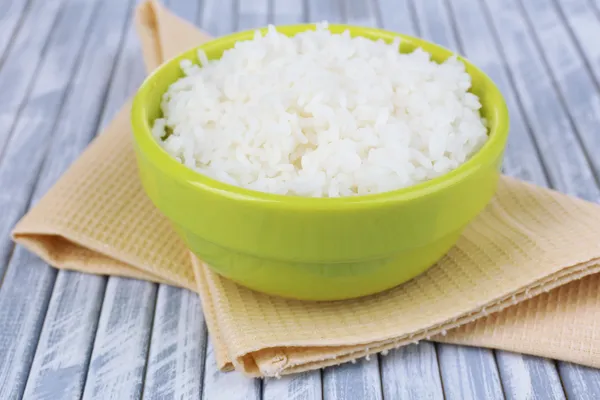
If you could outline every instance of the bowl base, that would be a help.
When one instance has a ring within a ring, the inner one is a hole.
[[[198,239],[188,243],[198,257],[207,263],[214,272],[245,287],[267,294],[291,299],[315,301],[327,301],[351,299],[381,292],[404,283],[425,272],[444,256],[459,238],[461,231],[456,231],[424,247],[401,252],[390,257],[375,260],[330,264],[293,262],[263,259],[235,252]]]

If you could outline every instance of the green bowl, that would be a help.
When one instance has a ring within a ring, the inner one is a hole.
[[[170,84],[182,76],[179,65],[182,59],[198,62],[195,49],[191,49],[161,66],[145,80],[135,97],[132,109],[134,144],[142,184],[151,201],[170,221],[187,246],[217,273],[251,289],[273,295],[306,300],[340,300],[372,294],[397,286],[424,272],[433,265],[455,244],[463,229],[488,203],[496,191],[509,125],[507,108],[500,92],[488,76],[464,59],[473,84],[472,92],[481,98],[483,115],[488,121],[490,138],[479,152],[458,168],[445,175],[411,187],[380,194],[338,198],[309,198],[269,194],[240,188],[211,179],[180,164],[157,144],[151,134],[151,123],[160,115],[161,97]],[[420,39],[378,29],[341,25],[329,25],[330,30],[336,34],[348,29],[352,35],[391,42],[397,36],[402,37],[401,52],[408,52],[419,46],[439,62],[454,54],[448,50]],[[238,41],[251,39],[255,31],[245,31],[220,38],[201,45],[209,59],[217,59]],[[316,27],[312,24],[277,27],[278,31],[290,36]]]

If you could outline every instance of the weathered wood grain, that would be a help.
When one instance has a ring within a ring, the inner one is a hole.
[[[16,41],[14,39],[21,26],[26,14],[29,10],[30,1],[15,1],[9,2],[0,15],[0,68],[4,62],[6,49]]]
[[[314,370],[308,372],[286,376],[279,378],[269,378],[263,380],[263,387],[262,400],[277,400],[281,399],[296,400],[322,400],[321,370]]]
[[[132,398],[141,398],[148,367],[153,366],[151,382],[162,379],[159,365],[163,361],[158,354],[155,359],[149,359],[149,350],[154,317],[154,305],[157,300],[157,285],[147,282],[111,277],[108,281],[107,291],[102,308],[102,315],[109,313],[107,319],[114,322],[104,329],[101,324],[96,335],[88,376],[88,382],[93,382],[93,387],[86,386],[85,397],[109,399]],[[139,58],[132,69],[128,69],[126,62],[120,63],[115,78],[116,84],[124,83],[124,89],[116,89],[120,95],[109,96],[107,105],[120,107],[124,102],[123,95],[129,96],[134,93],[146,74]],[[189,2],[170,0],[166,4],[174,9],[180,16],[193,22],[198,16],[200,8],[198,3],[190,5]],[[167,365],[174,361],[179,372],[193,370],[194,365],[202,366],[201,358],[196,364],[185,361],[186,352],[191,350],[183,345],[175,352],[175,359],[165,361]],[[138,44],[135,30],[130,29],[127,35],[122,59],[139,56]],[[161,308],[158,314],[157,327],[162,328],[162,322],[167,318],[165,309]],[[164,343],[160,338],[162,333],[159,329],[158,338],[154,346],[156,352],[160,352]],[[123,314],[132,313],[140,316],[134,321],[119,317]],[[135,361],[128,361],[127,369],[122,367],[123,357],[135,357]],[[187,300],[183,292],[179,292],[174,295],[181,301]],[[188,318],[186,306],[179,310],[183,313],[180,318]],[[129,337],[129,341],[115,342],[113,338]],[[196,328],[200,333],[203,328],[201,320]],[[110,371],[121,371],[121,375],[116,376]],[[117,287],[114,292],[109,291],[110,287]],[[199,349],[203,349],[203,344],[198,342]],[[162,298],[161,305],[167,300]],[[185,390],[194,390],[191,386]]]
[[[599,370],[569,363],[559,363],[559,369],[564,389],[569,399],[594,400],[600,398],[600,387]]]
[[[59,271],[43,325],[33,362],[30,368],[24,395],[26,399],[55,399],[59,393],[62,398],[79,398],[83,392],[93,340],[97,327],[102,298],[105,288],[105,278],[98,276],[92,276],[70,271]],[[31,266],[22,266],[23,269]]]
[[[420,30],[418,26],[418,22],[415,16],[413,4],[410,0],[377,0],[376,4],[377,12],[380,17],[379,26],[385,29],[409,35],[417,35]]]
[[[237,20],[237,15],[236,2],[233,0],[204,0],[204,5],[202,13],[202,21],[200,25],[208,32],[215,37],[222,36],[236,30]]]
[[[375,27],[375,26],[380,25],[380,19],[379,10],[375,2],[371,0],[348,0],[344,2],[344,22],[350,24],[355,25]]]
[[[156,297],[156,285],[141,281],[116,277],[111,277],[108,282],[105,295],[83,394],[83,399],[137,399],[141,398],[151,331],[148,327],[152,326]],[[133,290],[136,296],[130,295]]]
[[[307,6],[308,10],[308,20],[313,23],[321,22],[326,20],[330,23],[339,23],[343,22],[344,18],[343,2],[339,0],[308,0]]]
[[[240,31],[251,29],[259,28],[267,25],[269,20],[269,0],[238,0],[237,20],[236,29]]]
[[[236,372],[226,373],[219,371],[215,359],[213,346],[209,338],[206,352],[205,369],[202,400],[218,400],[222,399],[235,400],[257,400],[261,398],[262,390],[262,381],[259,379],[253,379]]]
[[[58,22],[63,0],[33,0],[19,30],[3,60],[0,71],[0,84],[2,88],[0,92],[0,102],[2,106],[0,110],[0,157],[1,157],[24,102],[27,98],[33,82],[37,76],[37,72],[49,46],[50,33]],[[58,45],[58,40],[54,40],[54,46]],[[62,82],[56,82],[57,88]],[[47,86],[53,82],[45,82]],[[54,33],[53,38],[58,37]],[[79,10],[83,12],[90,10]]]
[[[579,141],[584,149],[585,156],[597,175],[600,175],[600,158],[586,149],[600,149],[600,136],[597,131],[600,124],[600,87],[594,79],[590,68],[578,46],[576,41],[560,13],[553,3],[540,0],[518,1],[522,7],[522,14],[551,79],[558,91],[561,104],[567,111]],[[600,28],[600,22],[594,14],[587,14],[588,25],[596,24]]]
[[[503,57],[508,66],[523,108],[526,113],[553,186],[566,193],[588,200],[596,202],[600,200],[600,191],[570,119],[563,106],[540,53],[533,40],[517,3],[511,0],[500,3],[488,0],[484,2],[488,23],[493,24],[495,40],[502,50]]]
[[[560,378],[555,365],[552,360],[508,352],[496,352],[497,362],[504,392],[507,399],[523,400],[564,399],[565,397]]]
[[[171,11],[178,16],[194,24],[200,23],[204,5],[202,0],[165,0],[161,2]]]
[[[271,14],[270,22],[280,25],[294,24],[299,23],[306,22],[308,18],[308,6],[306,0],[301,1],[299,0],[273,0]]]
[[[62,387],[62,393],[66,396],[78,397],[82,392],[104,292],[106,278],[64,271],[60,271],[55,286],[28,380],[25,394],[26,398],[51,398],[57,387]],[[81,65],[71,81],[72,88],[63,113],[77,118],[69,125],[61,123],[59,128],[73,131],[80,129],[84,138],[83,145],[94,134],[92,129],[98,125],[98,121],[115,67],[115,58],[119,52],[132,9],[131,1],[113,1],[101,8],[95,16],[95,20],[90,37],[83,52]],[[87,103],[88,107],[82,108],[81,103]],[[90,83],[89,76],[93,76],[94,80]],[[58,149],[63,144],[57,142]]]
[[[377,400],[382,399],[382,386],[378,360],[378,356],[372,356],[367,359],[360,359],[353,363],[345,363],[338,366],[325,368],[323,371],[323,400],[344,399],[353,399],[358,398],[362,399]]]
[[[474,399],[504,399],[503,392],[492,350],[450,345],[438,346],[438,355],[445,398],[461,400]]]
[[[504,173],[544,186],[548,185],[544,170],[539,160],[537,150],[532,140],[531,135],[508,75],[501,61],[501,53],[493,46],[494,40],[480,9],[465,1],[449,2],[449,10],[457,22],[457,15],[466,16],[456,24],[459,42],[465,55],[485,71],[497,84],[505,97],[511,117],[511,134],[507,148]],[[496,356],[501,377],[506,396],[510,398],[526,398],[527,392],[556,394],[556,398],[561,398],[562,388],[553,362],[539,358],[526,356],[518,356],[508,352],[497,351]],[[520,371],[516,375],[511,371]]]
[[[15,132],[7,146],[0,170],[0,186],[6,189],[0,197],[3,213],[1,228],[6,234],[1,237],[8,242],[8,232],[25,209],[33,192],[34,204],[58,178],[81,151],[89,139],[82,139],[85,129],[79,134],[67,129],[64,103],[74,94],[70,91],[65,102],[65,96],[70,86],[69,81],[73,68],[80,63],[81,48],[94,24],[89,23],[94,10],[93,4],[87,7],[82,6],[83,1],[73,1],[66,4],[63,14],[49,38],[48,51],[36,76],[36,82],[15,128]],[[0,327],[0,353],[4,354],[0,359],[0,399],[19,395],[23,391],[54,282],[56,272],[21,247],[17,247],[9,264],[7,273],[0,291]]]
[[[494,39],[492,31],[486,20],[481,4],[474,4],[469,0],[448,1],[450,12],[456,22],[460,19],[460,23],[456,23],[457,37],[462,51],[470,61],[474,63],[491,77],[503,94],[508,108],[511,121],[511,128],[504,163],[504,173],[543,186],[549,186],[543,164],[540,159],[537,145],[533,138],[529,122],[525,116],[520,101],[513,85],[510,73],[506,68],[503,54]]]
[[[202,389],[204,363],[207,335],[202,312],[198,295],[187,290],[161,284],[158,293],[144,388],[144,399],[197,399],[201,397]]]
[[[593,74],[594,68],[584,61],[586,54],[582,50],[560,11],[553,3],[546,3],[535,0],[521,3],[525,20],[531,32],[538,49],[559,94],[563,106],[567,111],[584,149],[600,149],[600,136],[597,131],[600,124],[600,95],[598,83]],[[559,363],[562,377],[568,379],[562,373],[570,374],[571,380],[568,395],[578,397],[583,394],[590,393],[591,388],[578,386],[587,379],[591,381],[600,381],[600,371],[588,369],[584,369],[581,373],[574,371],[571,364]],[[578,28],[589,26],[600,26],[600,22],[593,13],[580,14],[577,22]],[[595,172],[596,180],[600,177],[600,161],[595,153],[588,151],[586,153],[587,158]],[[564,4],[564,8],[571,13],[573,6],[578,7],[577,2]]]
[[[596,10],[592,2],[588,0],[553,0],[554,4],[561,16],[561,23],[565,24],[566,28],[570,30],[575,39],[575,43],[582,53],[592,73],[595,77],[597,82],[600,81],[600,71],[597,66],[600,65],[600,48],[596,39],[600,34],[600,11]]]
[[[402,347],[397,350],[391,351],[388,355],[380,357],[383,398],[388,399],[444,399],[436,350],[434,343],[423,341],[422,342]]]

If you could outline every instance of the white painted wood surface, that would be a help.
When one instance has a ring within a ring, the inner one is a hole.
[[[435,344],[423,341],[416,344],[412,344],[390,352],[386,355],[380,357],[382,390],[384,399],[409,399],[413,400],[426,399],[435,400],[444,398]]]
[[[503,392],[492,350],[474,348],[445,344],[438,346],[438,357],[445,397],[449,400],[475,400],[482,399],[491,400],[504,398]]]
[[[3,82],[3,89],[0,93],[0,104],[2,104],[2,112],[0,112],[0,156],[4,151],[6,144],[11,135],[12,129],[20,115],[20,111],[25,100],[29,95],[33,81],[37,76],[38,69],[46,54],[53,54],[52,48],[48,51],[50,46],[49,41],[51,39],[50,32],[55,30],[64,0],[32,0],[17,32],[3,57],[0,72],[0,82]],[[52,82],[45,82],[47,86]],[[56,38],[56,33],[51,36]]]
[[[484,4],[485,16],[488,22],[493,25],[494,36],[501,49],[501,54],[509,68],[513,83],[529,122],[551,183],[555,187],[566,193],[596,202],[600,201],[600,193],[594,176],[570,119],[562,105],[561,100],[550,77],[542,55],[536,46],[518,4],[513,0],[502,1],[486,0]]]
[[[277,400],[281,399],[296,400],[322,400],[322,384],[321,369],[308,372],[286,376],[279,378],[268,378],[263,381],[263,400]]]
[[[569,399],[595,400],[600,398],[600,375],[597,369],[588,368],[583,366],[569,363],[559,363],[559,369],[564,389]]]
[[[355,399],[382,400],[382,391],[381,378],[379,370],[379,357],[375,355],[370,357],[357,360],[353,363],[346,363],[338,366],[325,368],[323,371],[323,400],[344,399]]]
[[[100,5],[99,0],[20,0],[0,6],[0,185],[0,208],[0,355],[0,398],[178,398],[231,399],[412,398],[599,398],[600,372],[590,368],[549,360],[503,352],[423,342],[364,362],[263,381],[217,371],[196,295],[180,289],[120,278],[91,277],[73,272],[57,272],[5,238],[16,221],[55,181],[136,88],[145,75],[134,30],[125,23],[130,10],[128,1],[107,0]],[[465,54],[498,82],[510,109],[512,130],[505,163],[505,173],[596,201],[600,196],[598,185],[600,137],[597,133],[600,126],[600,50],[597,39],[600,29],[600,0],[427,0],[203,0],[164,0],[168,7],[216,36],[273,22],[279,24],[326,20],[373,26],[423,36]]]
[[[14,45],[14,39],[20,28],[26,15],[29,10],[29,1],[14,1],[7,4],[0,16],[0,66],[3,63],[6,50],[10,45]]]
[[[78,140],[81,136],[67,129],[64,104],[81,88],[72,88],[72,75],[75,68],[81,64],[81,49],[89,37],[94,4],[86,6],[82,0],[72,0],[63,5],[61,15],[48,39],[47,51],[36,74],[34,84],[1,160],[0,185],[5,189],[0,200],[3,204],[2,237],[8,239],[8,233],[18,218],[25,210],[33,193],[33,203],[37,201],[66,169],[87,144],[87,140]],[[0,357],[0,398],[20,397],[23,392],[57,272],[18,246],[14,252],[0,291],[0,341],[4,357]],[[84,114],[88,108],[79,104],[78,111]],[[86,103],[92,108],[97,105],[92,101]],[[95,121],[82,121],[91,126]],[[34,27],[22,27],[32,32]],[[6,248],[10,242],[4,238]]]
[[[521,400],[564,399],[565,395],[562,386],[561,381],[553,360],[541,359],[536,357],[506,352],[496,352],[496,358],[504,392],[507,399]]]
[[[85,384],[83,395],[83,400],[94,399],[137,399],[141,398],[146,369],[152,322],[154,315],[157,285],[146,282],[117,277],[110,277],[107,285]]]
[[[235,373],[222,373],[217,367],[215,359],[213,346],[209,339],[207,346],[202,398],[206,400],[218,400],[222,399],[235,400],[257,400],[261,398],[262,390],[262,380],[249,378],[241,374]]]
[[[207,342],[207,335],[199,299],[195,293],[166,285],[160,285],[157,297],[157,301],[147,366],[146,378],[144,384],[144,399],[173,399],[200,398],[202,391],[202,381],[204,366],[204,359]]]

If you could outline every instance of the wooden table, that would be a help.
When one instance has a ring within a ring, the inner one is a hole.
[[[1,0],[0,13],[0,399],[138,399],[195,399],[351,399],[446,398],[450,399],[545,398],[600,399],[600,371],[556,361],[498,351],[424,342],[366,361],[280,379],[250,380],[237,373],[218,373],[197,296],[183,289],[126,279],[92,276],[53,269],[8,239],[12,226],[56,181],[143,80],[144,72],[138,42],[129,20],[136,0]],[[274,23],[278,24],[325,20],[375,26],[420,36],[459,51],[485,70],[498,84],[509,102],[512,130],[504,173],[598,202],[600,195],[600,0],[308,0],[167,0],[169,8],[215,35]]]

